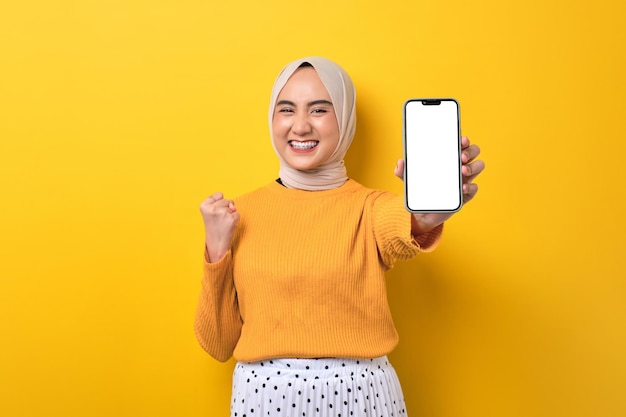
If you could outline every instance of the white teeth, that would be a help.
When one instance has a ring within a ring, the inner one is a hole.
[[[290,146],[291,146],[296,149],[301,150],[306,150],[314,148],[320,142],[316,141],[306,141],[302,142],[298,141],[289,141]]]

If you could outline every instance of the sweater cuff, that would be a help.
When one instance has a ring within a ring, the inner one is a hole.
[[[219,261],[215,262],[210,262],[207,250],[205,246],[203,262],[205,274],[204,273],[205,277],[210,276],[215,276],[215,274],[226,271],[231,263],[232,253],[230,249]]]
[[[428,232],[421,234],[417,236],[413,236],[413,238],[418,247],[420,252],[432,252],[438,245],[441,239],[442,234],[444,226],[442,223],[433,229]]]
[[[411,233],[411,214],[405,208],[402,196],[398,196],[387,194],[377,199],[375,206],[375,234],[381,257],[383,261],[388,267],[392,267],[397,260],[408,260],[417,255],[420,249],[419,245]]]

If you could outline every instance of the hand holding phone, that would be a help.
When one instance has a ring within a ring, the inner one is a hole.
[[[455,212],[461,208],[463,200],[461,165],[460,111],[458,102],[451,98],[408,99],[404,106],[404,130],[405,170],[404,174],[405,194],[405,202],[407,210],[414,213]]]

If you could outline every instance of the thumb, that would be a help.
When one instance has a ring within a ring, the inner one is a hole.
[[[404,167],[405,163],[403,159],[399,159],[394,170],[394,174],[399,178],[402,180],[404,180]]]

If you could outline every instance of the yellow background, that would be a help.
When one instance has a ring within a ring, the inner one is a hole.
[[[399,266],[389,274],[389,293],[402,344],[390,355],[403,383],[410,416],[446,417],[533,416],[626,416],[626,284],[624,188],[625,7],[619,0],[579,1],[355,1],[322,0],[318,2],[161,0],[3,1],[0,10],[0,416],[227,416],[232,362],[221,364],[208,357],[195,342],[192,325],[201,272],[202,225],[197,206],[208,195],[219,190],[233,197],[276,178],[278,165],[268,138],[266,110],[273,78],[286,62],[305,55],[323,55],[344,65],[357,86],[359,125],[347,163],[351,176],[368,186],[402,192],[392,170],[401,152],[401,110],[404,99],[419,96],[453,96],[461,103],[462,131],[482,147],[487,166],[478,197],[450,221],[440,250]]]

